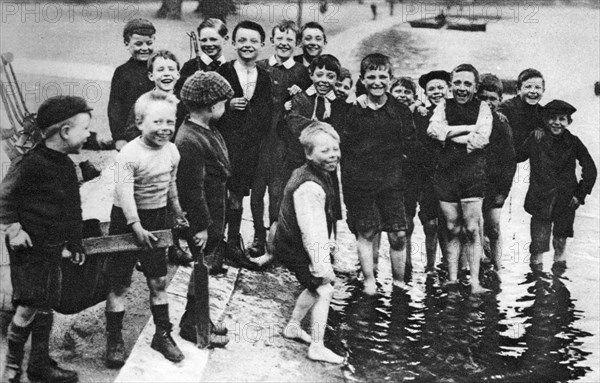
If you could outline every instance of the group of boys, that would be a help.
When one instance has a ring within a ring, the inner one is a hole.
[[[133,232],[144,250],[112,257],[108,264],[110,290],[106,306],[107,339],[106,364],[118,368],[126,361],[122,332],[126,294],[136,262],[147,278],[156,333],[150,346],[175,363],[185,357],[172,339],[166,288],[167,265],[164,252],[154,248],[156,239],[150,231],[169,227],[168,219],[192,229],[194,245],[204,248],[212,274],[224,273],[223,259],[255,270],[270,264],[275,255],[266,249],[267,236],[276,233],[283,190],[294,169],[303,165],[306,153],[298,138],[313,121],[328,122],[340,135],[342,156],[341,181],[349,228],[356,235],[366,294],[375,294],[380,232],[388,232],[394,286],[407,289],[411,269],[410,244],[417,203],[426,238],[427,270],[433,271],[438,239],[447,265],[449,286],[457,282],[460,268],[469,265],[472,294],[486,292],[479,282],[479,268],[483,253],[483,234],[489,238],[493,263],[498,272],[501,266],[500,214],[515,172],[516,161],[531,160],[531,182],[524,207],[532,216],[532,270],[541,272],[541,255],[547,250],[553,225],[555,256],[554,271],[564,273],[566,237],[572,237],[575,211],[595,185],[596,167],[583,143],[567,130],[576,108],[558,99],[541,108],[539,104],[545,86],[542,74],[530,68],[518,75],[518,96],[502,103],[502,82],[492,74],[481,75],[471,64],[458,65],[451,73],[439,69],[419,77],[428,105],[416,101],[416,88],[410,80],[397,82],[401,88],[396,99],[392,61],[379,52],[367,55],[361,62],[359,79],[364,93],[353,105],[346,102],[353,82],[350,74],[333,55],[322,54],[327,40],[322,26],[310,21],[299,30],[292,21],[284,21],[272,28],[271,37],[275,53],[265,60],[257,60],[267,37],[261,25],[245,20],[236,25],[231,36],[237,59],[227,62],[222,55],[222,43],[229,38],[223,21],[207,18],[198,29],[203,53],[181,66],[171,51],[153,51],[156,30],[148,20],[136,19],[127,23],[122,37],[132,59],[116,69],[111,86],[108,114],[122,177],[116,184],[110,234]],[[45,140],[12,165],[0,189],[1,220],[8,236],[16,313],[9,327],[6,381],[20,381],[24,344],[31,332],[33,341],[27,374],[32,379],[56,382],[76,382],[77,373],[60,368],[47,354],[53,306],[60,295],[59,265],[62,257],[81,265],[85,259],[81,239],[81,208],[77,181],[69,154],[78,152],[89,135],[91,109],[82,98],[57,96],[42,103],[36,118]],[[243,197],[250,195],[255,234],[253,244],[245,251],[240,233]],[[196,342],[193,277],[179,332],[184,339]],[[338,173],[332,169],[327,176],[334,190],[331,217],[342,219]],[[210,342],[214,348],[228,344],[226,327],[212,322]],[[268,189],[270,229],[263,226],[264,194]],[[577,181],[575,170],[577,160],[582,168],[581,181]],[[302,55],[292,56],[296,45],[302,44]]]

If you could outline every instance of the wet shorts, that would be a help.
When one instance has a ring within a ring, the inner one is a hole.
[[[550,250],[550,236],[551,232],[554,237],[563,237],[561,238],[573,237],[574,234],[573,227],[575,215],[575,210],[571,209],[566,205],[557,206],[557,203],[552,210],[552,214],[550,219],[541,219],[534,217],[531,218],[530,229],[531,238],[530,253],[534,254],[546,252]]]
[[[501,202],[503,203],[498,203],[497,199],[500,195],[500,194],[490,188],[489,187],[486,191],[483,201],[482,210],[485,212],[494,209],[503,208],[506,198],[502,199]]]
[[[450,167],[438,168],[434,178],[434,185],[437,196],[440,201],[457,203],[464,199],[473,198],[480,198],[484,197],[486,189],[486,176],[485,167],[475,161],[474,163],[466,164],[454,167]]]
[[[232,174],[227,183],[227,189],[239,195],[248,196],[252,187],[258,164],[260,149],[260,144],[258,141],[254,142],[242,142],[235,141],[231,142],[227,142],[228,152],[232,170]]]
[[[422,224],[438,217],[439,213],[439,203],[433,185],[433,181],[431,176],[427,174],[425,169],[421,169],[412,171],[408,169],[404,173],[405,186],[404,193],[404,202],[406,217],[412,221],[416,214],[418,203],[419,207],[419,211],[418,215]]]
[[[109,277],[110,285],[114,287],[131,286],[131,279],[136,262],[140,261],[144,275],[148,278],[157,278],[167,276],[167,262],[165,249],[152,249],[150,250],[144,250],[118,253],[110,256],[107,263],[107,274]],[[146,210],[138,210],[141,225],[146,230],[150,231],[161,230],[167,228],[167,209],[165,208]],[[121,208],[113,206],[111,213],[111,221],[109,231],[109,235],[114,235],[132,233],[131,227],[127,223],[123,212]]]

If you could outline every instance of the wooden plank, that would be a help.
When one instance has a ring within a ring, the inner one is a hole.
[[[142,249],[138,244],[135,236],[132,232],[131,234],[115,235],[99,237],[95,237],[83,239],[83,244],[87,255],[110,253],[115,253],[129,251],[140,250]],[[155,248],[169,248],[173,243],[173,239],[171,230],[151,231],[151,233],[159,239],[155,244]]]

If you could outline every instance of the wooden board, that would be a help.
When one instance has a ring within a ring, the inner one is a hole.
[[[99,237],[95,237],[83,239],[83,244],[87,255],[113,253],[117,253],[127,251],[141,250],[141,248],[138,244],[134,234],[125,234],[121,235],[115,235]],[[150,232],[159,239],[155,244],[155,248],[169,248],[173,243],[173,239],[171,230],[162,230]]]

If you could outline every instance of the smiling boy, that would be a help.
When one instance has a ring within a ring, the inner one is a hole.
[[[319,23],[311,21],[304,24],[301,30],[301,44],[303,53],[294,57],[294,60],[306,67],[308,67],[314,58],[322,54],[324,48],[327,43],[327,41],[324,29]]]
[[[127,139],[124,135],[127,130],[128,115],[138,97],[152,89],[155,84],[148,78],[147,69],[147,62],[153,52],[156,29],[150,21],[143,19],[133,19],[126,24],[123,33],[124,44],[131,56],[129,60],[115,70],[111,83],[111,89],[108,106],[108,120],[115,147],[118,151],[127,143]]]

